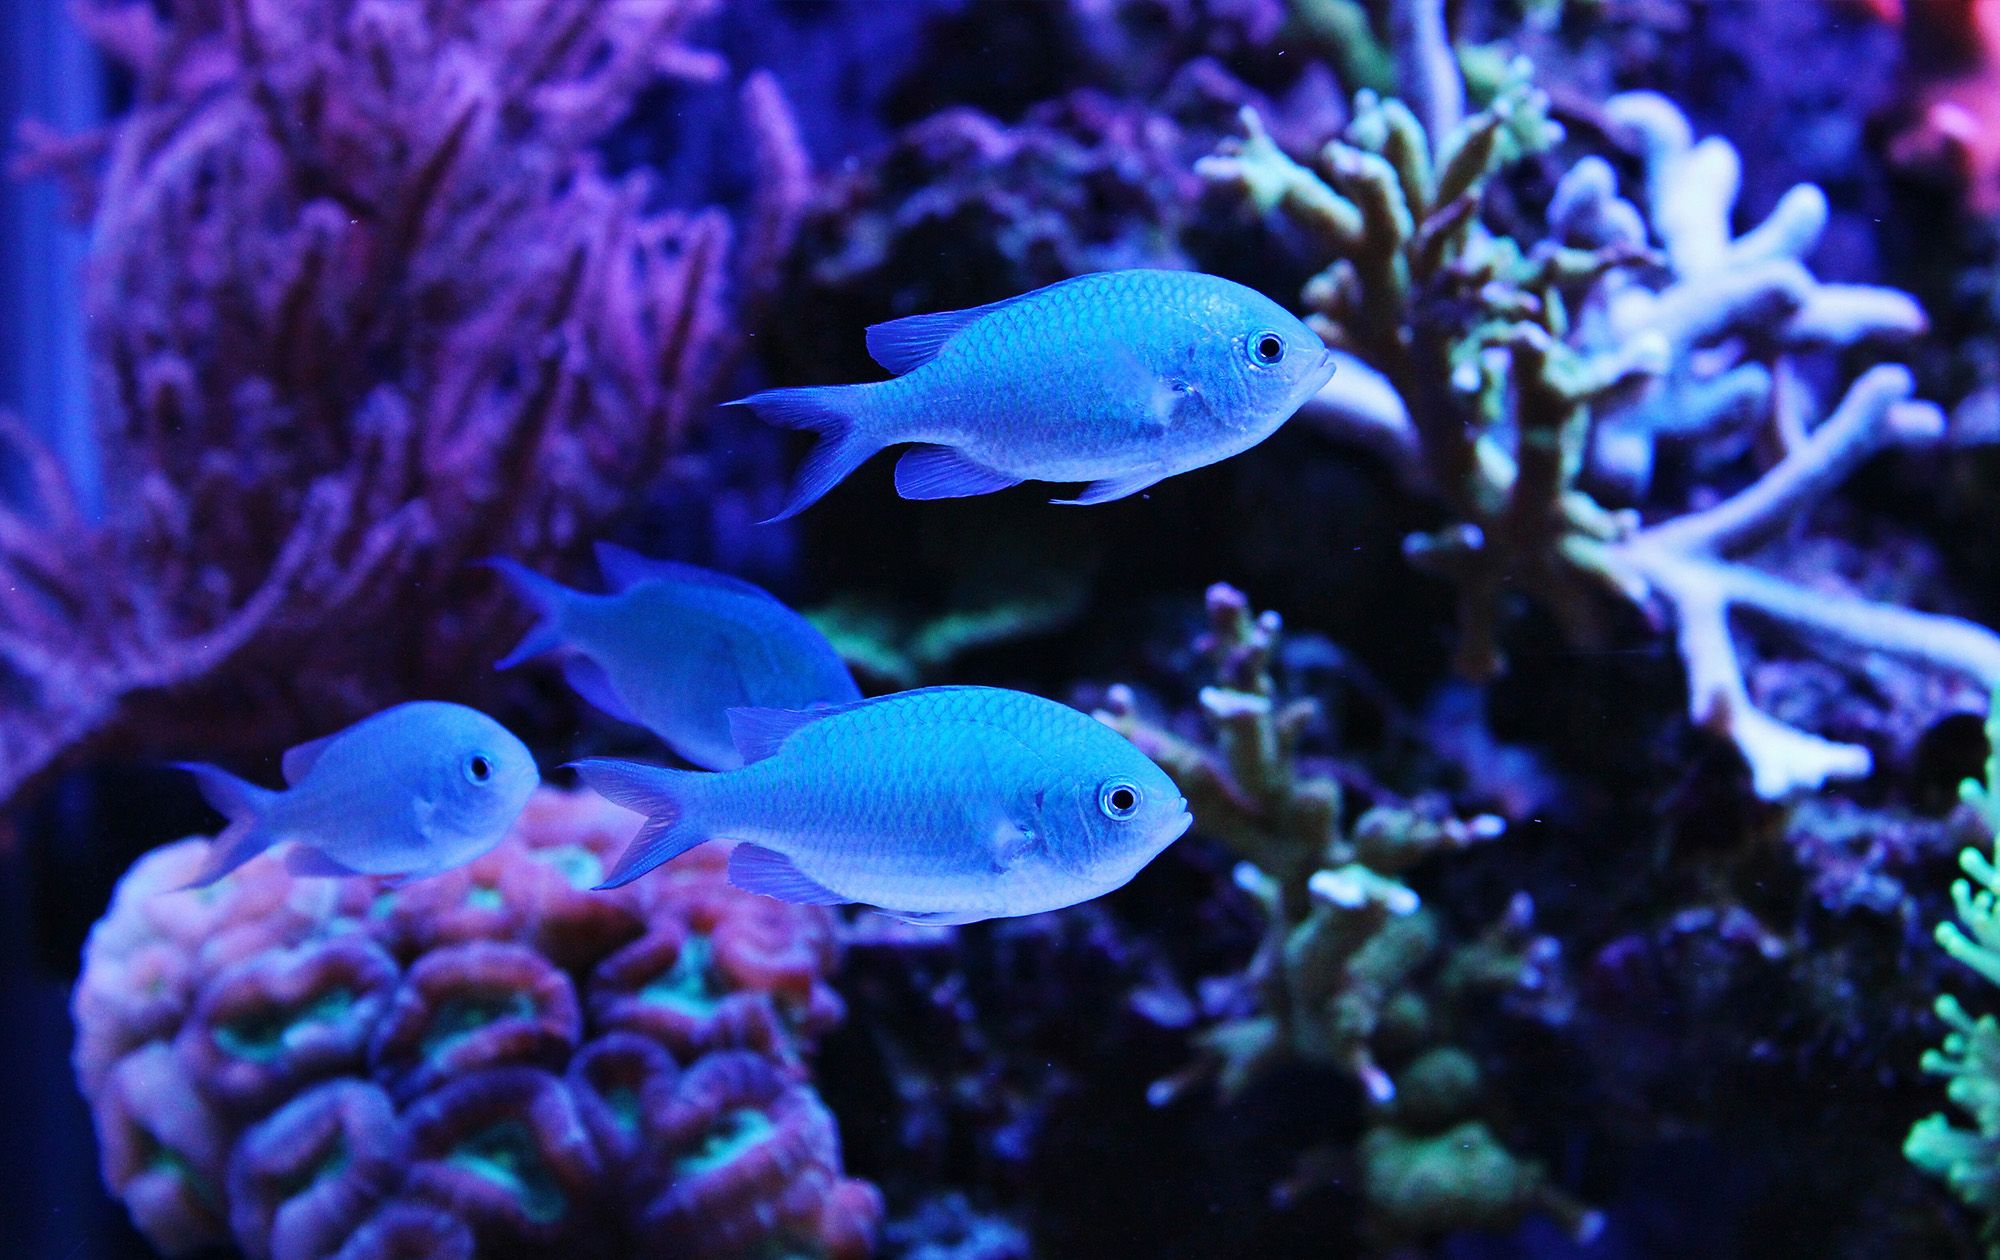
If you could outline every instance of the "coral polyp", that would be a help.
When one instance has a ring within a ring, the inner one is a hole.
[[[411,885],[292,877],[275,857],[259,857],[208,889],[176,891],[206,845],[196,838],[150,853],[129,872],[89,944],[75,999],[78,1070],[98,1123],[105,1179],[155,1245],[176,1256],[226,1239],[253,1257],[516,1256],[557,1246],[574,1255],[861,1257],[869,1252],[882,1205],[873,1188],[843,1176],[837,1130],[804,1074],[809,1051],[842,1010],[826,984],[837,957],[827,911],[769,902],[725,885],[719,861],[692,861],[627,894],[587,891],[639,819],[594,797],[540,790],[510,837],[466,871]]]

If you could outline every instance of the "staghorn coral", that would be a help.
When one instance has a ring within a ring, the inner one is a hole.
[[[232,1238],[251,1257],[510,1256],[559,1247],[576,1255],[653,1254],[670,1235],[673,1255],[858,1257],[869,1252],[881,1202],[871,1186],[843,1178],[835,1126],[806,1079],[805,1054],[842,1013],[826,979],[838,959],[827,911],[777,903],[726,884],[723,857],[687,863],[625,890],[588,892],[639,820],[593,795],[540,790],[512,834],[467,875],[391,887],[379,879],[296,879],[273,857],[257,858],[210,889],[174,892],[201,863],[206,842],[194,838],[148,854],[128,873],[90,939],[75,996],[76,1070],[99,1127],[105,1179],[155,1245],[175,1255]],[[713,1010],[754,1009],[756,1036],[728,1039],[715,1019],[695,1029],[620,1015],[653,1003],[681,1010],[692,997]],[[663,966],[605,965],[664,939],[677,946]],[[423,933],[426,915],[449,930]]]
[[[1352,123],[1307,166],[1292,161],[1246,112],[1246,138],[1201,163],[1206,176],[1241,189],[1257,210],[1285,218],[1333,259],[1303,292],[1318,329],[1349,358],[1308,412],[1333,433],[1387,453],[1443,504],[1451,523],[1407,540],[1411,560],[1451,581],[1458,592],[1460,669],[1484,677],[1503,666],[1498,640],[1517,594],[1539,601],[1573,642],[1597,642],[1620,604],[1674,627],[1688,678],[1690,716],[1740,749],[1758,794],[1769,798],[1870,772],[1871,751],[1789,725],[1754,702],[1733,624],[1737,613],[1787,630],[1820,653],[1873,652],[1983,685],[2000,681],[2000,635],[1958,619],[1865,599],[1822,577],[1809,586],[1751,560],[1760,545],[1796,526],[1870,456],[1886,448],[1936,446],[1953,439],[1938,408],[1914,400],[1911,373],[1891,364],[1863,370],[1822,420],[1809,386],[1827,351],[1909,336],[1925,326],[1913,302],[1892,290],[1820,283],[1802,266],[1826,221],[1825,197],[1808,185],[1791,190],[1763,223],[1738,237],[1729,230],[1741,159],[1722,139],[1694,142],[1688,122],[1666,99],[1642,93],[1612,99],[1605,115],[1645,158],[1650,220],[1617,194],[1611,168],[1588,158],[1564,175],[1549,209],[1551,236],[1532,243],[1497,233],[1481,221],[1485,188],[1512,161],[1553,148],[1562,133],[1519,63],[1488,107],[1468,117],[1436,0],[1398,0],[1411,37],[1398,49],[1407,104],[1360,93]],[[1778,453],[1718,503],[1690,505],[1665,498],[1653,484],[1653,449],[1664,441],[1719,443],[1740,455],[1754,438]]]
[[[1954,1194],[1982,1217],[1987,1256],[2000,1256],[2000,1021],[1990,1014],[1974,1017],[1956,997],[1946,993],[1938,997],[1933,1010],[1947,1030],[1941,1047],[1924,1052],[1923,1071],[1946,1079],[1948,1098],[1972,1120],[1972,1129],[1958,1127],[1943,1113],[1934,1113],[1911,1127],[1903,1152],[1913,1164],[1946,1183]],[[1961,790],[1965,801],[1994,840],[1992,857],[1978,847],[1965,847],[1958,861],[1966,877],[1955,882],[1951,891],[1957,920],[1938,923],[1934,936],[1940,948],[1993,984],[2000,985],[2000,691],[1996,691],[1986,728],[1989,749],[1983,782],[1967,781]]]
[[[1219,583],[1207,592],[1208,632],[1200,644],[1218,679],[1200,693],[1200,708],[1215,731],[1213,748],[1145,720],[1130,689],[1114,687],[1100,716],[1165,768],[1188,799],[1203,833],[1223,842],[1239,860],[1233,878],[1263,911],[1265,937],[1224,1017],[1198,1034],[1203,1055],[1189,1069],[1155,1084],[1149,1097],[1161,1104],[1213,1073],[1230,1095],[1287,1060],[1335,1068],[1361,1083],[1375,1117],[1361,1147],[1373,1232],[1385,1239],[1471,1226],[1504,1227],[1532,1208],[1551,1211],[1581,1236],[1595,1232],[1599,1220],[1548,1184],[1539,1165],[1509,1155],[1481,1122],[1471,1117],[1476,1085],[1458,1090],[1449,1109],[1404,1097],[1393,1063],[1426,1081],[1440,1053],[1471,1062],[1450,1043],[1456,1008],[1474,993],[1548,988],[1556,944],[1532,933],[1532,904],[1523,894],[1482,939],[1459,947],[1440,968],[1444,929],[1402,877],[1428,856],[1498,837],[1499,818],[1456,819],[1433,802],[1378,802],[1352,819],[1338,779],[1300,767],[1298,745],[1316,715],[1312,701],[1286,701],[1272,669],[1282,622],[1273,613],[1254,615],[1242,593]],[[1439,1136],[1443,1120],[1481,1135],[1471,1147]],[[1307,1153],[1292,1193],[1311,1184],[1322,1161]]]
[[[19,450],[31,495],[0,512],[0,800],[89,752],[282,747],[301,732],[408,694],[463,690],[512,629],[510,610],[465,563],[498,552],[543,565],[574,554],[662,470],[733,357],[776,277],[805,197],[806,165],[776,81],[753,74],[742,89],[747,141],[764,178],[734,271],[731,224],[717,211],[661,210],[646,176],[607,173],[592,148],[655,82],[711,83],[724,67],[685,39],[717,0],[523,0],[507,3],[221,0],[160,6],[133,0],[87,0],[77,11],[96,41],[133,76],[135,107],[100,132],[65,140],[32,131],[25,165],[78,183],[93,230],[85,296],[106,507],[81,503],[55,457],[12,420],[0,422],[0,442]]]

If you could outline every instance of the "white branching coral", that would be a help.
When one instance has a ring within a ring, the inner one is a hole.
[[[1345,361],[1304,415],[1332,435],[1387,455],[1409,481],[1442,501],[1452,522],[1408,541],[1410,558],[1459,589],[1459,667],[1475,677],[1502,668],[1498,637],[1511,601],[1522,594],[1546,607],[1572,641],[1592,641],[1610,605],[1632,604],[1677,634],[1695,721],[1733,741],[1766,799],[1870,772],[1869,750],[1793,727],[1755,706],[1736,638],[1738,612],[1788,632],[1805,648],[1871,651],[1992,685],[2000,682],[2000,636],[1971,623],[1795,582],[1756,563],[1756,548],[1793,527],[1877,451],[1985,438],[1956,434],[1899,365],[1874,366],[1851,380],[1838,404],[1822,411],[1809,386],[1831,351],[1908,339],[1926,328],[1915,300],[1893,288],[1823,283],[1804,265],[1828,221],[1825,195],[1808,184],[1790,190],[1762,223],[1739,235],[1730,228],[1742,171],[1738,151],[1718,136],[1697,141],[1685,116],[1666,98],[1643,92],[1613,98],[1606,115],[1644,159],[1647,213],[1619,195],[1615,170],[1601,157],[1584,157],[1560,181],[1549,209],[1549,237],[1525,243],[1489,230],[1479,217],[1485,183],[1504,165],[1562,141],[1522,62],[1484,110],[1458,121],[1454,94],[1438,90],[1439,47],[1398,55],[1416,108],[1361,92],[1349,127],[1306,164],[1285,155],[1247,111],[1244,137],[1201,164],[1208,178],[1240,189],[1260,212],[1285,218],[1331,259],[1303,290],[1310,319]],[[1690,512],[1652,487],[1655,447],[1676,440],[1740,460],[1756,440],[1779,455],[1724,501]],[[1435,0],[1399,0],[1400,28],[1431,42],[1444,40]]]

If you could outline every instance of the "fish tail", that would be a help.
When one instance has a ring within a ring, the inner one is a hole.
[[[612,802],[645,815],[646,821],[597,888],[607,889],[621,886],[713,838],[703,830],[691,825],[686,815],[688,800],[702,774],[613,759],[593,758],[571,763],[586,785]]]
[[[559,646],[563,641],[561,614],[572,592],[566,587],[508,558],[494,557],[481,562],[502,576],[522,598],[537,610],[539,619],[512,651],[496,663],[495,669],[507,669]]]
[[[200,763],[174,763],[174,767],[193,774],[198,788],[209,804],[229,819],[228,825],[211,843],[206,862],[199,875],[182,887],[192,889],[211,885],[276,842],[279,837],[263,825],[264,816],[277,793],[249,783],[214,766]]]
[[[820,435],[820,440],[803,463],[785,506],[763,524],[789,519],[813,504],[885,445],[863,430],[856,391],[866,387],[849,385],[777,389],[761,392],[734,402],[753,407],[762,418],[781,427],[809,430]]]

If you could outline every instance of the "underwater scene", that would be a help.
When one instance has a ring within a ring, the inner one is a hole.
[[[0,0],[0,1257],[9,1260],[2000,1260],[2000,0]]]

